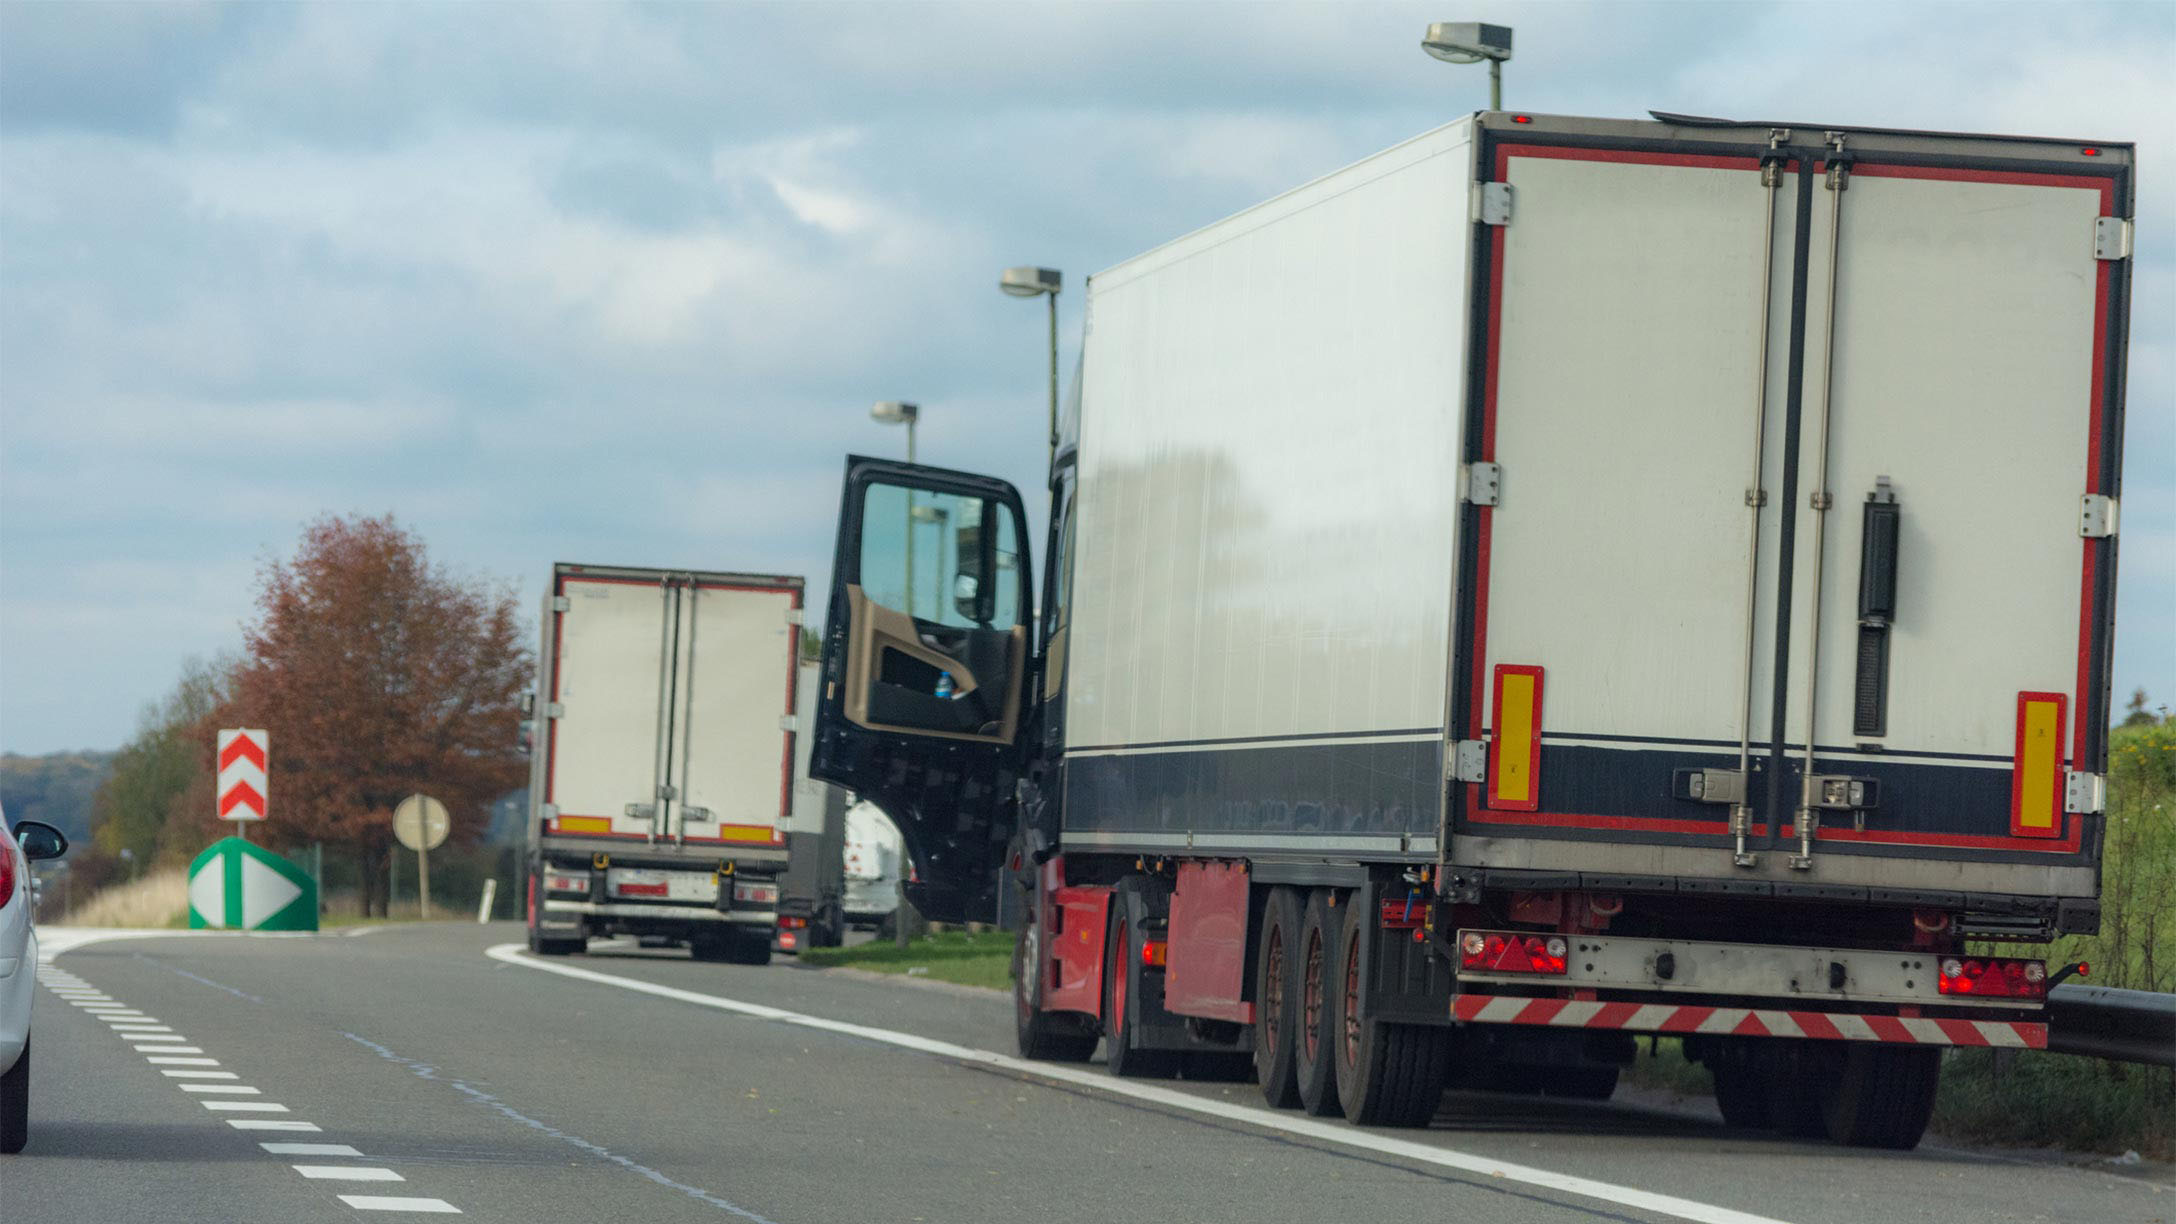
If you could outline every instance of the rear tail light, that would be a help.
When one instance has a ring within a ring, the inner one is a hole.
[[[759,904],[775,904],[779,896],[779,890],[777,885],[736,880],[733,885],[733,897],[735,901]]]
[[[2044,962],[2039,960],[1946,957],[1940,963],[1938,989],[1941,994],[1991,998],[2040,999],[2046,996],[2046,971]]]
[[[4,905],[11,899],[16,887],[16,870],[13,847],[4,839],[4,834],[0,834],[0,905]]]
[[[1511,932],[1466,931],[1460,934],[1461,965],[1464,969],[1495,973],[1526,973],[1562,976],[1566,971],[1567,944],[1561,936]]]
[[[1141,947],[1141,962],[1144,968],[1164,968],[1167,962],[1167,942],[1162,940],[1150,940],[1143,943]]]
[[[544,875],[544,887],[547,892],[569,892],[588,893],[590,886],[590,876],[585,872],[578,872],[547,869]]]
[[[788,930],[797,930],[806,927],[808,921],[804,918],[795,916],[782,916],[779,921],[781,927]]]

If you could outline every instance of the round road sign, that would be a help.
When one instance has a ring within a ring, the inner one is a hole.
[[[417,793],[402,801],[395,810],[393,821],[396,837],[405,848],[418,851],[434,849],[444,843],[450,830],[450,820],[446,807],[436,799]]]

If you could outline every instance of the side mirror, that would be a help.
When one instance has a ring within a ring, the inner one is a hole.
[[[954,581],[954,604],[960,614],[979,623],[988,619],[987,613],[983,611],[980,599],[980,583],[978,575],[963,572],[956,575]]]
[[[56,827],[39,822],[26,820],[14,825],[14,835],[26,858],[32,862],[56,859],[64,855],[68,848],[68,841]]]

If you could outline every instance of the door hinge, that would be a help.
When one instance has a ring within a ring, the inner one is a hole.
[[[797,607],[787,608],[785,615],[785,622],[789,625],[798,626],[805,623],[804,610]]]
[[[1474,184],[1471,211],[1477,222],[1485,225],[1504,226],[1510,223],[1512,212],[1512,187],[1509,183],[1486,182]]]
[[[2086,538],[2098,538],[2114,536],[2117,532],[2119,506],[2117,499],[2104,495],[2086,494],[2082,496],[2079,535]]]
[[[1492,462],[1475,462],[1460,469],[1460,500],[1480,506],[1498,506],[1500,496],[1501,466]]]
[[[2134,222],[2130,219],[2115,217],[2099,217],[2095,219],[2094,238],[2094,255],[2096,260],[2117,261],[2129,258],[2132,254]]]
[[[779,728],[782,732],[795,733],[800,730],[800,721],[797,715],[787,715],[780,718],[779,723]]]
[[[558,818],[560,811],[558,804],[546,802],[540,805],[539,812],[540,819],[547,822]]]
[[[1480,740],[1461,740],[1456,742],[1452,763],[1452,780],[1463,782],[1481,783],[1486,781],[1487,748],[1485,742]]]
[[[2105,810],[2105,780],[2103,775],[2081,771],[2072,771],[2067,774],[2065,790],[2065,812],[2084,814],[2099,814]]]
[[[550,610],[554,612],[568,612],[571,608],[571,601],[569,597],[563,595],[553,596],[550,602]]]
[[[564,702],[548,702],[544,708],[544,716],[548,719],[563,718],[565,711]]]

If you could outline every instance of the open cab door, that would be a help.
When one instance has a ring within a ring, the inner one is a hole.
[[[848,459],[822,658],[822,678],[809,773],[876,803],[899,826],[912,861],[906,895],[927,918],[937,921],[989,920],[994,914],[999,866],[1011,828],[1026,702],[1032,586],[1024,516],[1018,492],[1007,482],[965,473],[854,456]]]

